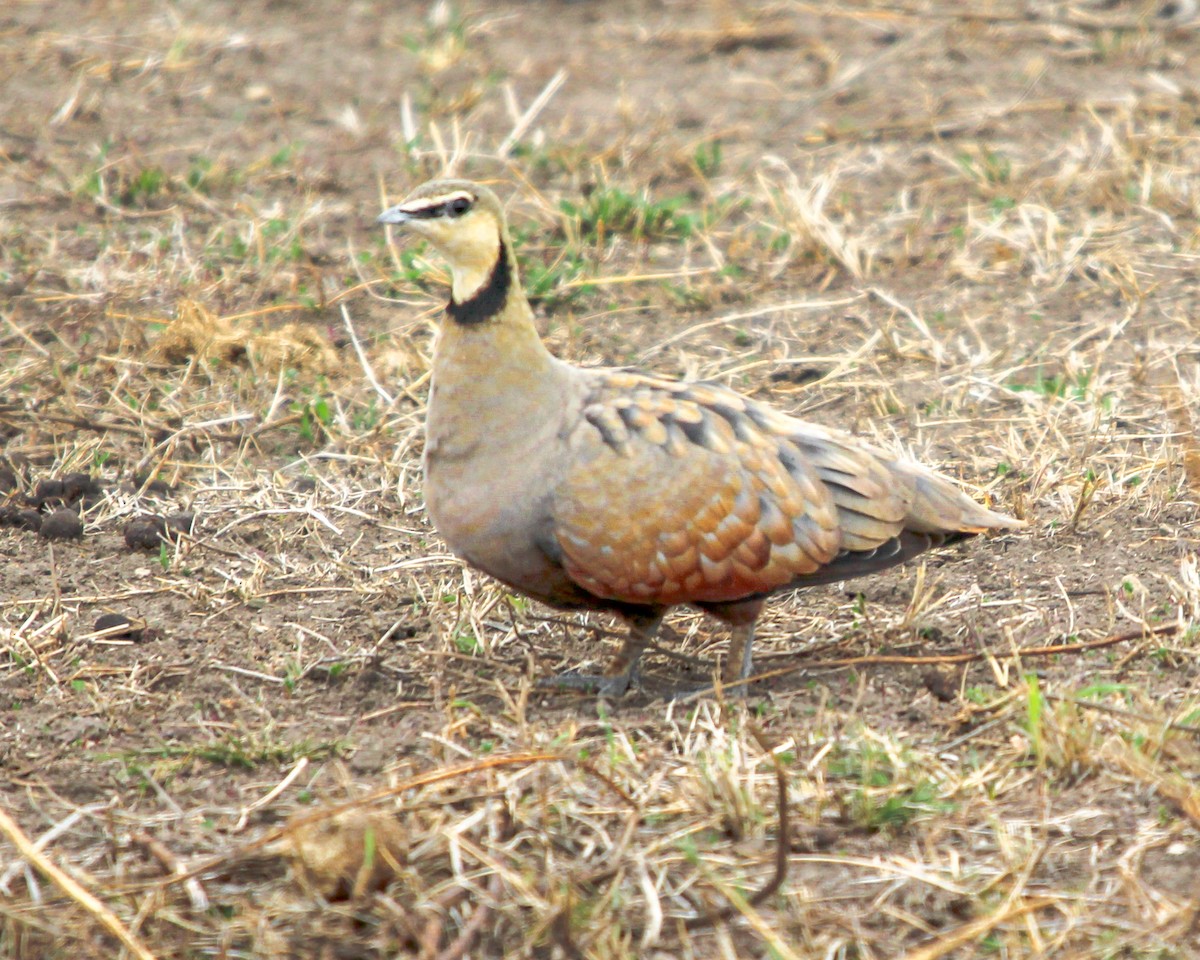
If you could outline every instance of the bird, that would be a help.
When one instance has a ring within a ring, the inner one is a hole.
[[[424,446],[424,498],[434,526],[454,555],[520,593],[559,609],[613,612],[629,625],[620,650],[598,677],[568,672],[552,682],[617,697],[636,684],[641,653],[652,644],[666,612],[679,605],[701,609],[729,628],[730,643],[720,674],[721,684],[743,691],[751,676],[755,624],[769,597],[776,593],[859,577],[901,564],[928,550],[988,531],[1020,529],[1026,523],[983,507],[940,474],[837,429],[798,419],[715,382],[674,380],[633,369],[580,367],[555,357],[542,342],[519,278],[518,263],[503,206],[491,188],[470,180],[440,179],[425,183],[377,218],[429,242],[449,263],[450,293],[434,347]]]

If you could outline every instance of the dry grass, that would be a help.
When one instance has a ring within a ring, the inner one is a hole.
[[[0,38],[14,103],[0,119],[0,426],[12,509],[58,505],[38,483],[83,471],[104,487],[82,499],[83,541],[49,541],[14,527],[0,531],[0,955],[16,957],[1025,957],[1170,958],[1200,955],[1200,697],[1200,526],[1200,328],[1193,282],[1200,225],[1194,95],[1200,71],[1185,15],[1038,4],[1038,17],[844,5],[723,3],[593,21],[584,4],[547,7],[555,36],[527,29],[542,7],[434,8],[420,21],[397,9],[141,10],[137,18],[19,2]],[[393,246],[369,222],[387,199],[442,171],[497,180],[510,203],[526,275],[553,350],[580,363],[633,363],[722,382],[934,462],[1032,527],[871,580],[777,599],[761,627],[760,681],[747,698],[663,699],[662,690],[705,679],[724,640],[699,615],[678,611],[641,694],[613,704],[537,688],[537,677],[607,655],[611,622],[560,617],[507,594],[445,553],[421,508],[420,449],[429,359],[445,272],[423,249]],[[194,513],[192,530],[141,553],[121,539],[132,518]],[[143,635],[96,627],[106,611],[146,622]]]

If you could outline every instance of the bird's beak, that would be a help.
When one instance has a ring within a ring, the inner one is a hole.
[[[403,224],[413,219],[410,214],[403,210],[403,204],[389,208],[377,217],[377,223],[382,224]]]

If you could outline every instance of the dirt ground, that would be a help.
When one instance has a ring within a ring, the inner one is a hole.
[[[1185,3],[544,2],[447,3],[8,0],[0,16],[0,956],[17,958],[980,957],[1200,957],[1200,294],[1200,26]],[[447,173],[490,181],[505,200],[539,324],[560,357],[717,380],[792,412],[910,451],[1031,524],[872,578],[776,598],[763,620],[750,695],[670,698],[707,680],[727,639],[714,623],[680,609],[639,690],[617,701],[539,686],[540,677],[603,663],[622,627],[602,617],[565,616],[510,595],[448,554],[422,509],[420,458],[429,359],[447,276],[435,254],[375,227],[375,215],[425,179]]]

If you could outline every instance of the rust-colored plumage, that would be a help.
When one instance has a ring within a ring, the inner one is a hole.
[[[432,518],[451,549],[475,566],[529,595],[558,607],[614,610],[630,621],[630,638],[604,678],[572,678],[569,682],[621,693],[634,675],[638,658],[668,608],[681,604],[697,605],[732,626],[731,650],[722,675],[727,682],[749,676],[753,625],[766,598],[775,591],[832,582],[885,569],[941,544],[987,530],[1019,528],[1025,524],[981,507],[944,478],[845,434],[792,418],[716,384],[676,382],[625,370],[576,368],[549,355],[537,334],[519,280],[501,206],[489,189],[467,181],[433,181],[379,217],[426,237],[446,255],[453,273],[451,300],[435,353],[426,442],[426,499]]]

